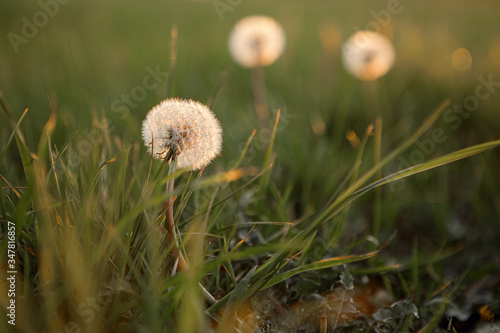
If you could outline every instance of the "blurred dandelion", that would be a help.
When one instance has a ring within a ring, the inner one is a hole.
[[[375,80],[384,75],[389,71],[393,64],[395,59],[395,51],[389,39],[383,35],[370,31],[359,31],[350,37],[342,47],[343,63],[348,72],[360,79],[366,81],[370,81]]]
[[[391,42],[387,37],[379,33],[370,31],[358,31],[347,40],[342,46],[342,58],[344,66],[349,73],[363,81],[363,87],[365,99],[366,109],[370,114],[380,114],[382,108],[379,94],[378,79],[387,73],[393,65],[395,58],[395,52]]]
[[[272,64],[282,53],[285,47],[285,34],[280,24],[276,22],[273,18],[265,16],[249,16],[238,21],[230,34],[228,44],[229,50],[234,60],[242,66],[252,69],[252,86],[254,105],[261,128],[265,128],[269,126],[269,109],[267,101],[264,75],[262,67]]]
[[[265,16],[249,16],[238,21],[230,34],[229,41],[229,49],[234,60],[242,66],[250,68],[256,67],[267,66],[273,63],[283,52],[285,45],[285,34],[280,24],[276,22],[273,18]]]
[[[206,106],[193,100],[167,99],[151,109],[144,120],[142,126],[142,136],[146,146],[155,159],[175,159],[179,168],[188,168],[192,170],[198,170],[209,164],[220,152],[222,140],[222,131],[219,123],[210,109]]]

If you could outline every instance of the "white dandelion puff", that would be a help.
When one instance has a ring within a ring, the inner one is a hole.
[[[178,167],[198,170],[209,164],[220,153],[222,142],[222,131],[219,121],[208,107],[196,101],[173,98],[165,100],[151,109],[144,120],[142,126],[142,136],[146,146],[155,159],[175,158]]]
[[[342,57],[345,68],[354,76],[362,80],[368,81],[375,80],[384,75],[389,71],[393,64],[395,59],[395,51],[389,39],[382,34],[370,31],[359,31],[350,37],[342,47]]]
[[[232,31],[229,38],[229,49],[234,60],[242,66],[251,68],[252,67],[266,66],[272,64],[282,53],[285,47],[285,34],[280,24],[276,22],[273,18],[265,16],[249,16],[238,21]]]

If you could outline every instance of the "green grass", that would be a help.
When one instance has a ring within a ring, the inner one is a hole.
[[[385,9],[388,3],[363,1],[355,6],[349,3],[244,1],[220,21],[211,2],[72,2],[61,6],[58,14],[15,54],[7,38],[0,39],[1,138],[0,173],[0,246],[3,282],[7,276],[7,221],[16,222],[17,312],[16,328],[1,319],[2,332],[172,332],[199,332],[213,325],[215,331],[247,330],[254,323],[260,332],[317,330],[327,295],[333,295],[332,309],[357,307],[347,296],[359,291],[367,278],[391,299],[373,312],[349,321],[328,318],[329,331],[378,331],[443,332],[449,324],[447,308],[457,308],[476,317],[483,305],[498,316],[500,254],[496,240],[500,237],[500,180],[499,176],[500,90],[494,92],[469,116],[450,122],[446,115],[447,107],[475,93],[481,77],[500,81],[498,61],[493,53],[499,6],[493,2],[444,1],[439,3],[403,2],[404,11],[392,17],[392,35],[398,58],[394,68],[376,83],[365,84],[349,76],[342,68],[337,48],[329,50],[321,44],[320,31],[327,24],[335,24],[344,39],[374,18],[369,13]],[[151,160],[140,138],[140,124],[147,111],[169,93],[210,103],[224,130],[223,154],[201,173],[178,171],[169,177],[166,163]],[[239,18],[256,12],[271,15],[281,22],[288,36],[285,54],[265,71],[267,94],[273,120],[280,114],[271,136],[262,135],[253,107],[250,72],[231,63],[226,44],[229,31]],[[173,24],[178,29],[176,69],[125,113],[117,111],[114,101],[142,84],[149,69],[171,70],[170,41]],[[169,195],[176,196],[174,211],[182,248],[192,268],[172,275],[175,263],[161,227]],[[29,2],[1,4],[0,35],[21,31],[23,15],[29,18],[41,8]],[[467,47],[473,58],[472,68],[462,73],[452,68],[449,58],[457,47]],[[458,333],[476,325],[474,319],[451,321]],[[204,300],[199,282],[219,301],[213,305]],[[2,287],[0,297],[2,318],[6,318],[7,290]],[[354,148],[345,137],[352,129],[361,142]],[[176,186],[173,195],[164,193],[169,178],[175,176]],[[293,309],[297,303],[308,316],[298,323]],[[446,139],[424,146],[437,135]],[[415,153],[425,157],[416,167]]]

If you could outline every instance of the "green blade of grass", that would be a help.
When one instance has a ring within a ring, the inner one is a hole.
[[[299,262],[300,265],[304,265],[305,262],[307,258],[307,255],[311,246],[313,242],[316,237],[316,232],[314,232],[312,236],[309,239],[301,254],[301,256]]]
[[[455,162],[484,152],[494,148],[500,145],[500,140],[495,140],[462,149],[446,155],[442,156],[412,167],[399,171],[370,184],[363,188],[355,192],[352,196],[358,196],[364,194],[372,189],[416,174]]]
[[[358,255],[351,255],[326,259],[321,260],[292,269],[286,272],[279,275],[273,277],[264,285],[263,289],[268,288],[277,284],[291,277],[304,272],[317,270],[321,269],[328,268],[364,260],[371,258],[375,256],[389,244],[395,234],[393,234],[389,240],[381,246],[378,250],[364,254]]]
[[[419,304],[420,299],[421,295],[420,296],[421,285],[419,277],[419,264],[420,260],[418,244],[418,237],[415,237],[414,241],[412,258],[411,261],[412,267],[411,272],[412,286],[414,290],[414,300],[416,304]]]
[[[242,238],[229,252],[229,254],[235,253],[238,249],[245,241],[248,238],[255,227],[255,225],[252,226],[252,227],[245,237]]]
[[[170,65],[168,73],[167,81],[166,86],[166,92],[167,98],[168,98],[172,97],[173,81],[174,75],[176,70],[177,58],[177,41],[178,31],[176,25],[173,25],[171,30],[170,51]]]
[[[395,149],[378,164],[374,166],[364,174],[341,194],[339,196],[309,227],[309,233],[316,229],[316,226],[328,219],[332,212],[338,208],[348,198],[354,193],[379,171],[383,167],[394,160],[394,159],[405,151],[414,143],[429,129],[448,107],[452,103],[449,99],[440,104],[436,109],[424,122],[418,130],[408,139],[401,144]]]
[[[56,157],[56,160],[58,160],[61,156],[65,152],[69,145],[74,139],[77,134],[80,130],[81,126],[79,126],[71,135],[70,137],[62,147],[58,153]]]
[[[238,168],[247,152],[250,145],[256,133],[256,129],[254,129],[251,134],[247,140],[243,149],[238,160],[234,166],[233,169],[234,169]]]
[[[365,132],[365,134],[361,143],[357,149],[358,150],[356,156],[355,160],[354,165],[361,165],[363,159],[365,148],[369,138],[373,131],[373,126],[371,123],[367,128]],[[352,176],[351,181],[353,184],[359,177],[359,167],[354,169],[356,170],[355,171]]]
[[[33,158],[29,148],[26,143],[26,140],[23,134],[17,124],[20,124],[20,121],[16,122],[14,120],[8,111],[9,118],[9,122],[13,131],[15,134],[15,138],[18,149],[21,159],[25,175],[28,182],[30,182],[33,176]],[[2,104],[7,112],[8,107],[6,106],[6,102],[2,100]],[[26,109],[21,117],[23,119],[25,115],[29,109]],[[2,97],[1,92],[0,97]]]
[[[231,193],[226,196],[222,199],[214,204],[211,208],[214,208],[222,204],[235,195],[240,192],[266,173],[270,170],[271,166],[268,166],[267,168],[263,170],[243,185]],[[204,214],[208,211],[206,209],[194,215],[187,219],[187,220],[183,222],[186,223],[192,220],[200,215]]]
[[[415,166],[403,170],[390,175],[380,180],[374,182],[355,192],[341,202],[337,199],[328,210],[329,215],[321,216],[321,220],[320,222],[329,220],[335,216],[341,211],[350,205],[354,201],[364,194],[377,187],[426,171],[469,157],[492,149],[500,145],[500,139],[466,148]],[[313,225],[319,224],[317,220],[309,228]],[[335,206],[334,210],[330,209]]]
[[[264,162],[262,168],[264,169],[272,165],[271,162],[274,145],[275,140],[277,128],[279,121],[281,110],[278,109],[276,117],[271,136],[268,148],[265,157]],[[268,181],[270,176],[268,175],[261,178],[259,186],[261,190],[265,187],[264,186]]]
[[[188,201],[194,191],[195,187],[194,186],[190,186],[192,178],[194,173],[192,171],[189,175],[185,185],[185,188],[180,197],[178,205],[174,216],[174,221],[178,221],[187,204]],[[193,181],[196,183],[198,182],[203,172],[199,172],[195,180]]]
[[[463,280],[470,268],[467,268],[462,276],[456,283],[454,287],[447,290],[443,297],[441,298],[441,302],[436,309],[433,310],[434,314],[430,321],[420,330],[419,329],[418,333],[430,333],[435,332],[435,329],[439,324],[444,316],[449,304],[451,301],[453,296],[461,286]]]
[[[4,148],[0,157],[0,163],[2,162],[6,154],[7,150],[10,145],[12,141],[15,137],[18,129],[19,128],[22,121],[25,117],[28,111],[28,109],[25,109],[25,110],[17,122],[12,130],[12,132]]]
[[[87,190],[89,194],[93,192],[98,183],[99,179],[104,167],[108,164],[115,162],[121,154],[122,153],[119,153],[107,159],[103,162],[101,164],[92,181]]]
[[[233,291],[229,296],[228,304],[235,303],[241,301],[241,298],[250,284],[250,280],[254,273],[255,273],[257,266],[254,266],[244,277],[236,286]],[[226,307],[226,315],[227,315],[230,307]]]
[[[375,238],[378,238],[381,225],[382,209],[382,194],[381,189],[377,189],[375,192],[374,204],[372,233]],[[374,164],[376,165],[380,164],[381,159],[382,131],[382,119],[380,116],[376,118],[374,129]],[[380,168],[376,176],[378,179],[382,178],[382,173]]]
[[[117,193],[118,198],[114,197],[112,201],[114,202],[118,202],[118,207],[114,207],[115,209],[117,208],[118,218],[121,218],[123,215],[125,207],[125,201],[126,193],[125,188],[127,167],[128,167],[129,154],[133,146],[128,147],[123,153],[119,162],[118,171],[114,188],[113,193]]]
[[[233,62],[231,62],[228,66],[228,68],[222,72],[221,76],[216,86],[214,91],[207,102],[207,106],[211,109],[217,103],[218,99],[226,85],[228,79],[233,67]]]

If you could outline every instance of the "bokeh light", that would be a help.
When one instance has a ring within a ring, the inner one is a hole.
[[[464,71],[469,70],[472,64],[472,57],[470,53],[467,49],[463,48],[458,48],[452,53],[451,58],[451,63],[453,67],[454,68],[460,71]]]
[[[320,37],[323,48],[326,52],[333,53],[337,51],[341,42],[342,36],[342,32],[337,25],[331,23],[327,23],[320,27]]]
[[[489,52],[490,58],[492,62],[496,67],[500,67],[500,39],[496,39],[491,45],[489,49]]]

